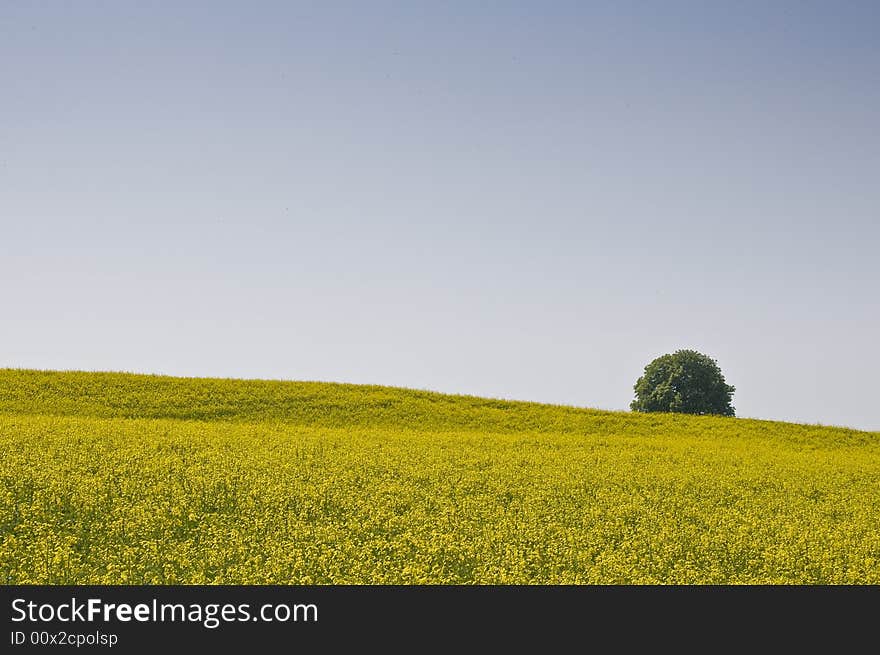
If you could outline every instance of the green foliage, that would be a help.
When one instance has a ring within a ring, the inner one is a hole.
[[[375,387],[310,383],[190,379],[112,374],[0,371],[0,583],[101,584],[373,584],[838,583],[880,584],[880,434],[835,428],[700,416],[617,413]]]
[[[679,350],[674,353],[658,357],[646,366],[644,373],[633,386],[637,397],[631,404],[631,410],[643,412],[670,412],[703,415],[735,416],[735,409],[731,404],[735,387],[726,384],[724,377],[715,360],[692,350]]]

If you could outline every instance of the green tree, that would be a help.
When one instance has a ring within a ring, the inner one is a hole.
[[[630,406],[633,411],[648,412],[673,412],[689,414],[735,416],[735,408],[730,404],[735,387],[726,384],[724,377],[715,360],[693,350],[679,350],[674,353],[661,356],[649,363],[634,386],[636,397]]]

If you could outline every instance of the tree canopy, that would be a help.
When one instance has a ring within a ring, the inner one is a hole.
[[[674,412],[687,414],[735,416],[735,409],[731,404],[735,387],[727,384],[717,362],[708,356],[692,350],[679,350],[674,353],[664,355],[655,359],[646,366],[643,374],[634,385],[635,397],[630,406],[633,411],[648,412]]]

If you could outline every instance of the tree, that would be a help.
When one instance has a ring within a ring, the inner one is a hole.
[[[674,353],[661,356],[649,363],[634,386],[636,397],[630,406],[633,411],[648,412],[673,412],[689,414],[735,416],[735,408],[730,404],[735,387],[726,384],[724,377],[715,360],[693,350],[679,350]]]

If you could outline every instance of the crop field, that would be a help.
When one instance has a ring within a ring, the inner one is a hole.
[[[319,383],[178,378],[110,373],[46,372],[0,369],[0,583],[145,584],[578,583],[880,583],[880,434],[834,428],[726,418],[600,411],[379,387]]]

